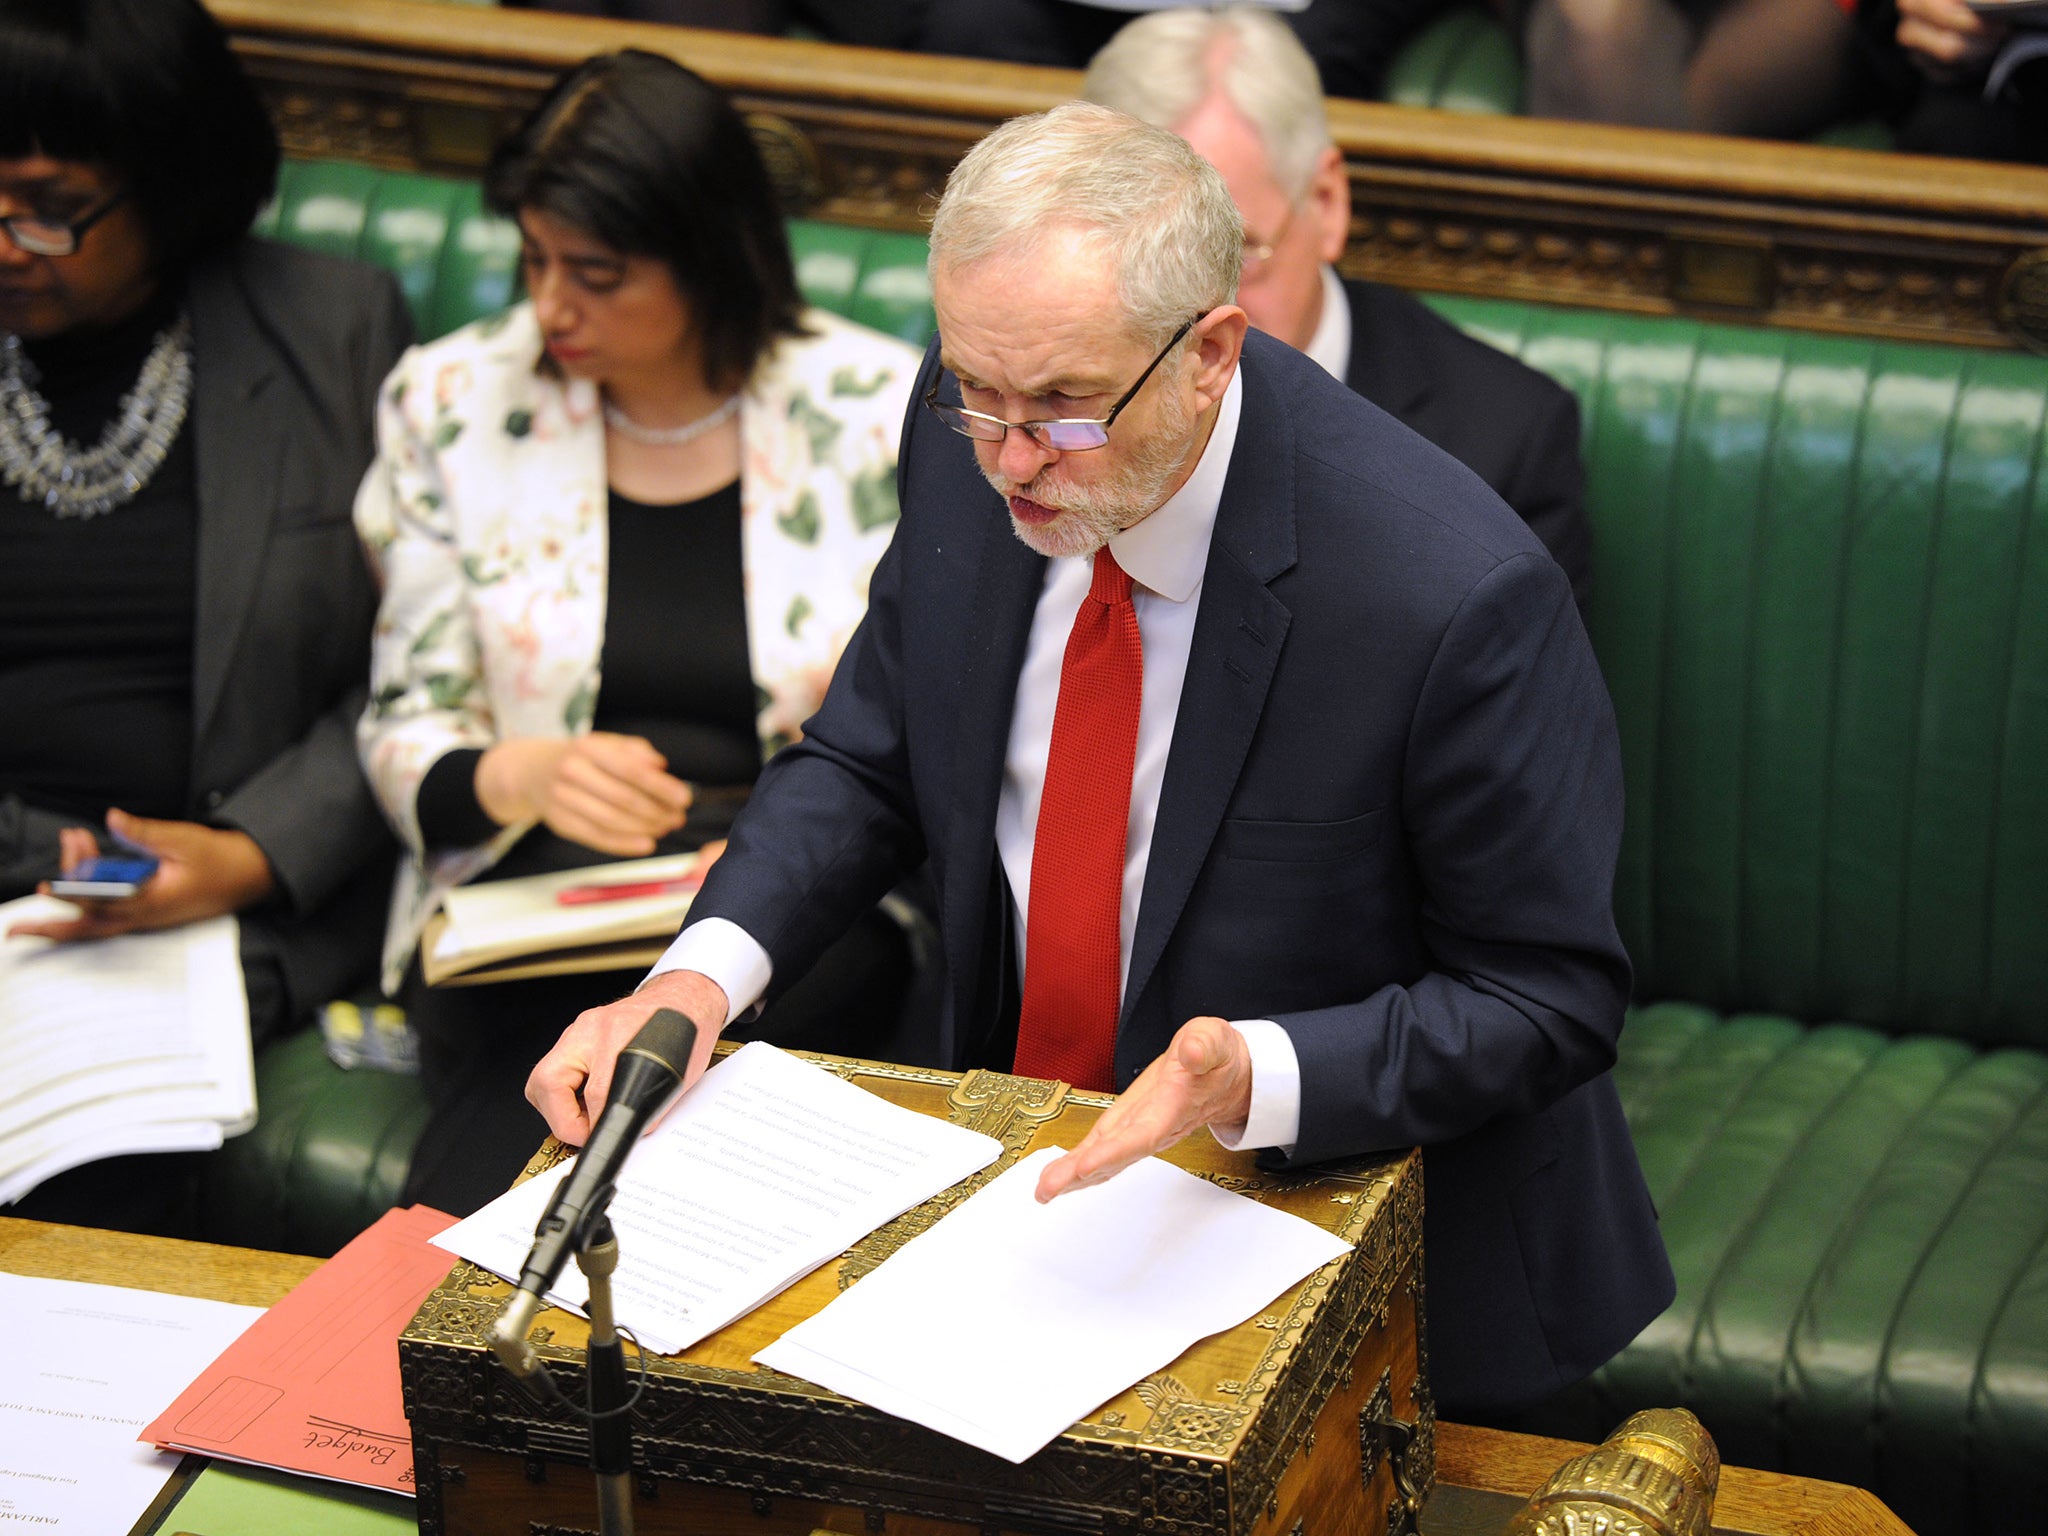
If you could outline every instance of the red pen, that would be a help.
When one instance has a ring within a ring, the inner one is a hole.
[[[693,873],[669,880],[587,884],[569,887],[557,892],[555,900],[560,905],[579,905],[690,892],[698,888],[703,878],[700,873]]]

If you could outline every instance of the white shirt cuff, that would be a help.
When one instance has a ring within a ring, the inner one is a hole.
[[[1271,1147],[1291,1156],[1299,1134],[1301,1088],[1299,1060],[1288,1034],[1276,1022],[1261,1020],[1230,1021],[1248,1047],[1252,1065],[1251,1103],[1247,1120],[1240,1127],[1210,1126],[1215,1139],[1228,1150]]]
[[[708,918],[683,930],[649,972],[646,979],[675,970],[699,971],[721,987],[728,998],[728,1014],[721,1027],[728,1025],[754,1005],[766,990],[772,975],[772,962],[766,951],[738,925],[723,918]]]

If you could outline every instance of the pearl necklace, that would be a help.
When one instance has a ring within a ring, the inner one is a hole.
[[[613,402],[606,400],[603,408],[606,421],[612,428],[633,441],[654,446],[679,446],[691,442],[720,425],[734,414],[741,402],[741,396],[735,394],[711,412],[694,420],[672,428],[650,428],[635,421]]]
[[[70,443],[51,425],[49,403],[33,385],[34,368],[15,334],[0,335],[0,476],[27,500],[40,503],[60,518],[88,519],[111,511],[136,497],[161,467],[186,418],[192,387],[191,327],[188,318],[182,316],[158,335],[133,388],[121,401],[116,416],[91,449]]]

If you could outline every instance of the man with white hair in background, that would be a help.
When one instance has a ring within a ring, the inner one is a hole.
[[[1422,1144],[1431,1372],[1439,1400],[1457,1414],[1512,1412],[1589,1373],[1667,1305],[1674,1285],[1610,1073],[1631,975],[1610,911],[1621,820],[1620,756],[1611,708],[1564,575],[1522,523],[1472,474],[1273,338],[1252,332],[1235,298],[1244,227],[1217,172],[1172,133],[1078,102],[1003,126],[969,153],[951,176],[930,237],[938,337],[916,384],[899,461],[902,519],[821,711],[766,768],[675,944],[633,997],[581,1015],[533,1072],[527,1091],[558,1136],[579,1143],[603,1106],[617,1054],[657,1006],[677,1007],[701,1026],[693,1080],[718,1030],[790,981],[907,869],[930,859],[946,972],[942,1063],[1012,1070],[1122,1094],[1079,1145],[1044,1171],[1040,1199],[1100,1181],[1201,1128],[1288,1166]]]
[[[1309,354],[1331,374],[1471,468],[1527,522],[1567,572],[1582,611],[1591,585],[1591,535],[1582,504],[1584,482],[1576,398],[1552,379],[1466,334],[1401,289],[1339,277],[1333,267],[1348,237],[1351,203],[1343,158],[1332,142],[1316,67],[1291,30],[1265,9],[1161,10],[1132,21],[1094,56],[1084,81],[1083,96],[1177,133],[1219,169],[1246,223],[1245,262],[1239,298],[1253,325]]]

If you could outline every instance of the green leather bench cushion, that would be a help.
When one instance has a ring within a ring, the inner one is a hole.
[[[357,258],[383,267],[399,278],[422,338],[436,337],[511,303],[516,291],[519,241],[515,227],[484,211],[477,183],[384,170],[345,161],[287,161],[281,171],[278,196],[259,218],[255,231],[333,255]]]
[[[510,304],[517,296],[519,238],[514,225],[485,211],[476,183],[386,170],[345,161],[287,161],[281,171],[278,196],[259,218],[256,232],[332,254],[373,262],[397,275],[423,339],[432,339]],[[934,327],[922,237],[797,220],[788,226],[799,283],[809,302],[922,346]]]
[[[1678,1278],[1678,1300],[1626,1352],[1539,1421],[1549,1432],[1594,1439],[1635,1408],[1684,1402],[1703,1418],[1727,1462],[1856,1483],[1881,1495],[1920,1535],[2013,1529],[2017,1512],[2048,1508],[2048,1055],[2028,1050],[1976,1051],[1960,1041],[1930,1036],[1888,1037],[1867,1029],[1664,1004],[1637,1010],[1625,1031],[1617,1078]]]
[[[332,1253],[393,1205],[428,1113],[416,1078],[366,1070],[344,1072],[327,1058],[320,1029],[310,1027],[267,1047],[257,1062],[258,1123],[253,1130],[228,1142],[211,1160],[202,1192],[203,1233],[211,1241],[324,1256]]]
[[[927,248],[923,236],[863,229],[795,219],[787,225],[799,286],[810,303],[923,348],[936,327],[926,263]]]
[[[2039,358],[1465,300],[1432,301],[1461,324],[1568,383],[1582,401],[1596,561],[1590,628],[1619,713],[1629,800],[1616,912],[1637,970],[1637,995],[1947,1034],[1985,1044],[2048,1047],[2048,456],[2048,363]]]

